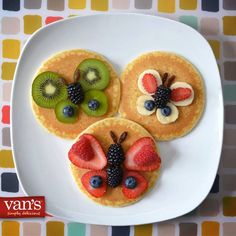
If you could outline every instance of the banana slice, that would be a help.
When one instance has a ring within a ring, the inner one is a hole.
[[[139,97],[138,98],[136,104],[137,110],[139,114],[146,116],[148,116],[154,113],[155,112],[155,108],[154,99],[149,95],[143,95]],[[149,105],[148,103],[149,101]]]
[[[170,88],[172,90],[179,88],[187,88],[191,90],[191,94],[188,98],[181,101],[173,101],[171,100],[172,103],[177,106],[186,106],[191,104],[194,98],[194,91],[192,87],[188,83],[184,82],[177,82],[173,84],[172,84]]]
[[[161,110],[163,109],[157,109],[156,115],[159,122],[163,124],[168,124],[174,122],[178,119],[179,113],[179,112],[176,106],[170,103],[167,103],[167,106],[170,108],[171,112],[168,116],[163,115]]]
[[[160,75],[157,70],[151,69],[149,69],[144,71],[139,75],[138,82],[138,87],[141,92],[148,95],[154,94],[156,90],[156,88],[162,84],[162,80]],[[150,75],[152,76],[146,77],[145,76],[145,80],[144,79],[144,76],[149,74]],[[144,80],[147,86],[145,88]]]

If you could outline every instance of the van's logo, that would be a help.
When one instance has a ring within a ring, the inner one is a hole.
[[[36,196],[38,197],[28,197],[4,198],[0,198],[0,218],[15,218],[36,217],[45,217],[45,198],[41,196]]]

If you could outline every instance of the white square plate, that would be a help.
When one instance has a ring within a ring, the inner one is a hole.
[[[219,163],[222,144],[223,122],[223,107],[221,83],[216,61],[209,45],[205,39],[193,29],[183,24],[159,17],[135,14],[108,14],[72,18],[49,25],[36,32],[26,44],[17,66],[14,80],[11,116],[11,133],[15,163],[20,181],[24,191],[28,195],[42,195],[46,197],[47,213],[63,218],[84,223],[111,225],[126,225],[141,224],[161,221],[180,216],[192,210],[200,204],[209,192],[214,180]],[[142,200],[135,204],[121,208],[104,207],[93,202],[81,193],[74,182],[70,173],[67,152],[73,141],[64,140],[48,133],[37,123],[30,106],[30,91],[32,81],[36,71],[44,60],[52,55],[61,51],[76,48],[88,49],[104,55],[115,67],[118,73],[134,58],[147,51],[162,50],[178,53],[192,62],[198,69],[204,78],[206,90],[206,108],[202,118],[197,126],[191,133],[184,137],[170,142],[163,142],[159,144],[163,164],[160,178],[153,190]]]

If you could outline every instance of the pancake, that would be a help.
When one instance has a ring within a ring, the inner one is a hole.
[[[84,113],[80,107],[79,109],[79,118],[77,122],[72,124],[68,124],[60,122],[57,120],[53,109],[49,109],[43,108],[39,106],[31,99],[32,108],[37,119],[49,132],[54,134],[63,138],[74,139],[81,132],[86,128],[95,122],[114,115],[117,112],[120,100],[120,82],[118,77],[115,71],[109,62],[103,57],[93,52],[82,50],[71,50],[59,53],[46,60],[38,70],[37,74],[41,73],[45,71],[50,71],[55,72],[59,74],[69,83],[73,83],[73,75],[76,68],[84,59],[93,58],[98,59],[104,62],[108,67],[110,74],[110,81],[108,86],[104,91],[107,97],[109,105],[107,113],[105,115],[98,117],[89,116]]]
[[[136,140],[142,137],[153,137],[145,129],[136,123],[125,119],[119,118],[108,118],[94,124],[89,127],[82,133],[78,137],[84,133],[92,134],[100,143],[106,153],[109,147],[112,142],[108,131],[112,130],[118,135],[127,130],[128,135],[122,146],[125,152]],[[100,198],[96,198],[90,195],[87,191],[83,186],[80,179],[82,175],[89,170],[82,169],[72,164],[70,164],[73,177],[81,191],[87,195],[91,199],[100,204],[108,206],[119,207],[128,205],[138,201],[139,200],[144,197],[145,194],[153,188],[159,175],[159,170],[147,172],[140,172],[148,181],[148,189],[139,197],[135,199],[129,199],[124,196],[122,192],[122,187],[120,186],[113,188],[108,187],[106,192],[104,196]]]
[[[203,81],[200,74],[192,64],[182,57],[176,54],[165,52],[149,52],[151,53],[144,54],[140,56],[127,65],[121,76],[122,89],[121,94],[120,112],[122,117],[132,120],[138,123],[148,130],[156,139],[162,141],[169,140],[186,135],[188,133],[196,126],[203,112],[205,103],[205,94]],[[176,76],[174,82],[185,82],[191,85],[194,91],[194,100],[189,106],[178,106],[179,116],[175,122],[167,124],[161,124],[157,119],[155,113],[149,116],[143,116],[139,114],[136,108],[136,101],[142,94],[138,88],[138,77],[146,69],[156,69],[162,76],[165,72]]]

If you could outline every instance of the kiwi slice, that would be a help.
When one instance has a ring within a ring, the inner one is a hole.
[[[85,91],[91,90],[93,89],[102,90],[106,88],[108,86],[110,78],[110,74],[108,68],[106,64],[100,60],[96,59],[86,59],[80,63],[76,70],[74,74],[74,80],[77,81],[78,79],[84,90]]]
[[[33,99],[38,106],[46,108],[54,108],[59,101],[64,100],[66,99],[68,95],[67,92],[67,88],[63,79],[56,73],[48,71],[47,71],[38,75],[34,80],[32,86],[32,95]]]
[[[68,100],[63,100],[56,104],[56,106],[54,110],[56,115],[56,117],[60,122],[67,123],[75,123],[78,119],[78,106],[74,104],[69,100],[67,99]]]
[[[99,90],[90,90],[85,93],[85,97],[83,102],[81,105],[82,108],[85,113],[89,116],[101,116],[105,114],[107,112],[108,108],[108,100],[104,92],[103,92]]]

